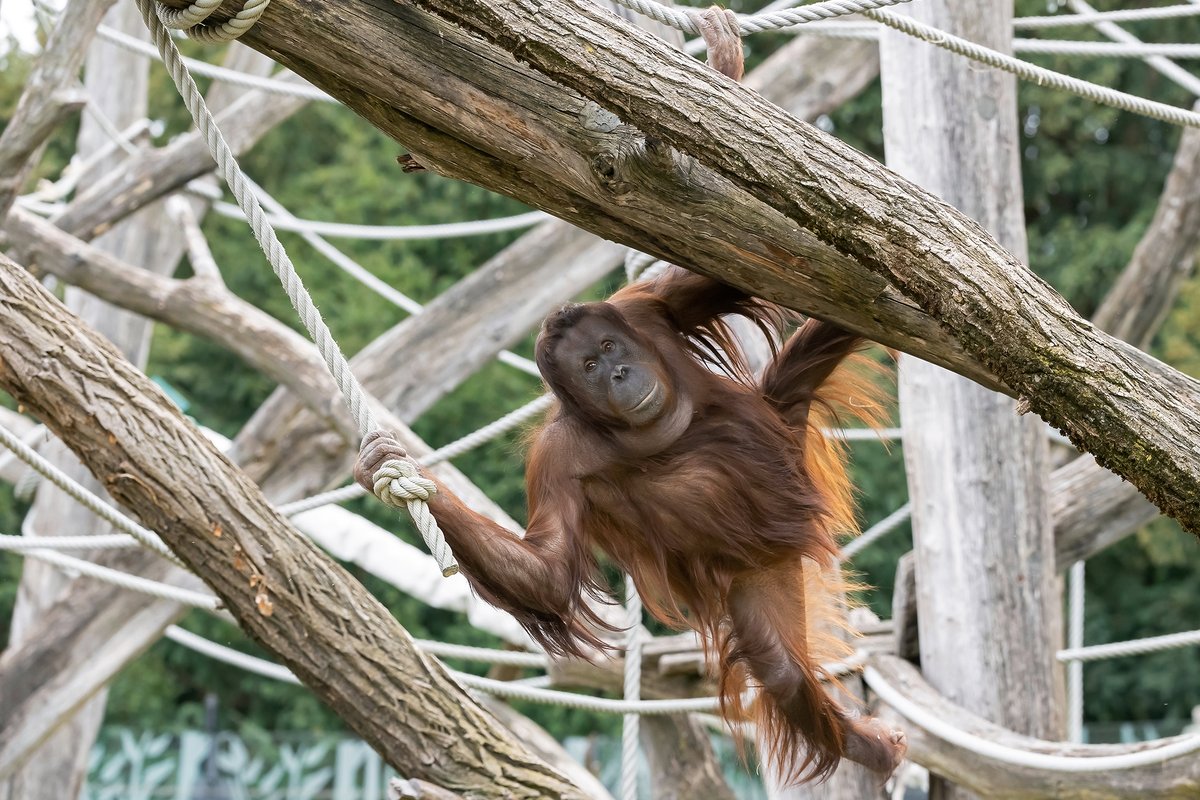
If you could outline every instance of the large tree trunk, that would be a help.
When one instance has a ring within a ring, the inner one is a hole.
[[[1131,347],[1097,331],[974,222],[904,179],[585,0],[418,0],[415,5],[276,0],[244,41],[272,53],[417,150],[424,164],[525,200],[603,235],[827,318],[1012,392],[1192,531],[1200,534],[1200,453],[1186,444],[1200,435],[1200,385]],[[457,28],[418,11],[427,7],[476,36],[519,54],[539,75]],[[643,149],[622,120],[650,136]],[[590,98],[590,103],[545,81],[543,75]]]
[[[89,330],[18,265],[0,255],[0,339],[10,344],[0,355],[0,385],[69,445],[114,498],[164,539],[174,552],[213,589],[244,630],[288,666],[312,691],[403,775],[426,780],[471,798],[506,796],[525,798],[583,798],[583,793],[530,753],[481,710],[436,661],[424,657],[388,611],[351,576],[286,522],[248,479],[218,452],[147,377],[130,365],[106,340]]]
[[[1015,401],[929,363],[905,355],[900,362],[899,392],[905,458],[913,515],[921,664],[929,682],[958,704],[1015,731],[1044,738],[1059,736],[1062,723],[1060,673],[1053,655],[1062,637],[1052,531],[1049,511],[1046,440],[1040,420],[1019,413]],[[1025,258],[1026,244],[1019,164],[1015,79],[997,70],[965,69],[957,57],[912,38],[888,32],[881,43],[885,142],[890,166],[977,220],[1017,257]],[[941,0],[929,0],[910,10],[923,22],[1002,50],[1011,48],[1012,0],[989,0],[967,6]],[[936,779],[931,782],[931,799],[948,800],[975,796]]]
[[[109,135],[95,117],[103,114],[117,130],[124,130],[147,115],[148,64],[144,58],[99,40],[91,45],[86,62],[85,85],[92,111],[82,117],[76,150],[77,158],[86,159],[109,144]],[[86,778],[91,748],[104,714],[106,692],[100,691],[31,756],[24,767],[0,786],[0,796],[9,800],[38,800],[45,797],[78,798]],[[165,273],[172,270],[180,254],[172,238],[158,235],[164,220],[160,204],[147,207],[96,242],[99,248],[136,266]],[[11,624],[10,648],[41,634],[45,612],[68,588],[69,579],[56,567],[30,558],[24,562]],[[144,365],[149,347],[151,322],[98,300],[85,292],[69,287],[65,293],[67,305],[96,330],[108,337],[135,364]],[[112,533],[110,528],[52,484],[42,482],[26,524],[33,534],[45,536]],[[90,489],[102,493],[102,488],[62,443],[54,440],[44,448],[44,455]],[[145,27],[135,5],[123,3],[109,10],[104,22],[127,33],[145,36]],[[123,155],[118,149],[111,160],[118,163]],[[96,176],[84,176],[81,182],[84,186]],[[163,253],[164,238],[172,254]]]

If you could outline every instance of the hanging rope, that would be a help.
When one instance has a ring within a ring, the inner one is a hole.
[[[642,648],[642,603],[632,576],[625,577],[627,622],[628,629],[624,660],[624,699],[628,702],[640,701]],[[620,791],[621,800],[637,800],[640,717],[634,713],[624,715],[622,723],[622,749]]]
[[[155,12],[156,0],[137,0],[151,37],[212,156],[218,169],[249,222],[257,240],[301,320],[321,354],[363,436],[377,428],[365,391],[354,377],[345,358],[314,304],[254,194],[232,151],[217,126],[168,31]],[[386,486],[386,502],[408,508],[421,535],[445,575],[454,574],[459,569],[441,530],[425,504],[430,494],[427,487],[398,478]],[[215,0],[197,0],[192,16],[200,15]],[[261,12],[270,0],[248,0],[244,11],[252,6]],[[413,464],[410,458],[400,462],[389,462],[382,466],[402,471],[399,463]]]

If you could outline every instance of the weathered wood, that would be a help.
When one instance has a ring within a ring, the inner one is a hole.
[[[1172,166],[1151,223],[1139,242],[1130,261],[1095,313],[1092,321],[1098,327],[1142,349],[1146,349],[1174,303],[1180,286],[1194,271],[1200,249],[1200,129],[1184,128]]]
[[[744,79],[743,85],[757,92],[798,119],[812,122],[856,96],[879,75],[879,55],[877,43],[871,41],[851,40],[817,36],[798,36],[770,56]]]
[[[1137,530],[1157,517],[1159,510],[1124,479],[1098,466],[1090,456],[1083,456],[1059,468],[1054,474],[1054,490],[1051,497],[1051,507],[1055,522],[1055,555],[1058,571],[1066,570],[1075,561],[1088,558]]]
[[[88,46],[101,19],[116,0],[74,0],[69,12],[61,15],[27,81],[18,104],[0,137],[0,220],[3,220],[36,164],[45,142],[61,122],[87,102],[86,96],[75,91],[78,71],[88,51]]]
[[[112,585],[80,577],[63,596],[39,618],[37,635],[0,653],[0,728],[0,777],[7,776],[27,763],[31,755],[84,704],[104,689],[120,670],[158,640],[161,631],[189,610],[177,603],[159,600],[149,603],[143,594],[117,590]],[[135,570],[143,577],[194,590],[205,588],[200,580],[160,558],[146,559],[144,550],[107,551],[94,559],[100,564],[124,571]],[[137,632],[141,635],[113,635],[124,632]]]
[[[400,323],[351,359],[362,383],[401,419],[411,421],[507,345],[537,323],[547,310],[598,280],[606,265],[615,267],[623,251],[616,246],[598,241],[593,235],[561,221],[550,221],[527,233],[429,305],[419,316]],[[312,415],[302,413],[296,399],[276,391],[245,426],[235,442],[235,459],[246,465],[271,496],[302,496],[349,472],[349,452],[339,452],[325,441],[326,431]],[[747,84],[760,86],[769,97],[789,102],[813,116],[832,110],[848,93],[861,91],[871,76],[847,61],[831,64],[806,40],[794,40],[778,53],[790,67],[788,80],[776,80],[786,70],[777,62],[768,70],[767,64],[747,75]],[[396,369],[394,353],[455,351],[455,359],[415,357],[406,361],[404,369]],[[826,91],[829,83],[839,86],[837,92]]]
[[[52,219],[57,226],[81,239],[90,240],[104,233],[122,218],[213,169],[214,164],[203,139],[194,131],[127,163],[122,169],[111,171],[81,192],[66,208]],[[307,103],[303,98],[249,91],[237,98],[227,108],[214,112],[217,122],[235,154],[242,154],[269,131]]]
[[[969,219],[834,139],[803,125],[769,103],[582,0],[549,0],[534,7],[524,0],[422,0],[417,2],[486,40],[515,51],[543,75],[580,92],[661,142],[696,159],[679,159],[661,148],[595,151],[601,135],[615,120],[563,95],[549,102],[545,79],[504,60],[502,54],[404,4],[336,3],[337,25],[329,18],[334,4],[277,0],[245,41],[271,53],[347,102],[380,127],[437,159],[433,166],[523,199],[590,229],[860,330],[879,340],[966,371],[973,358],[986,365],[1035,410],[1195,532],[1200,530],[1200,454],[1184,444],[1200,434],[1200,385],[1130,347],[1099,333]],[[703,214],[688,202],[690,190],[702,176],[706,185],[729,190],[708,195]],[[641,203],[650,186],[672,194],[669,219],[662,204]],[[882,331],[881,318],[912,302],[928,316],[897,313]],[[797,228],[810,229],[822,246],[798,248]],[[546,106],[559,110],[557,132],[546,126]],[[520,130],[505,136],[505,123]]]
[[[513,196],[600,235],[724,279],[758,294],[843,323],[882,343],[907,348],[995,387],[1001,385],[942,331],[936,321],[848,258],[701,164],[654,146],[647,151],[642,133],[612,118],[592,103],[517,62],[504,51],[410,5],[363,0],[336,3],[301,0],[275,0],[262,19],[242,41],[272,55],[336,96],[386,133],[415,150],[430,169]],[[646,51],[640,41],[621,44],[638,61]],[[702,75],[700,87],[712,80],[705,68],[678,54]],[[660,77],[643,77],[644,91],[652,92]],[[605,16],[606,24],[628,29],[617,17]],[[232,2],[224,4],[218,18],[238,6]],[[186,5],[186,0],[167,0],[170,6]],[[667,47],[652,38],[653,48]]]
[[[1061,671],[1055,657],[1062,630],[1048,499],[1048,455],[1044,427],[1035,417],[1018,415],[1015,401],[931,364],[904,355],[899,370],[900,413],[913,526],[917,604],[921,625],[919,648],[921,668],[930,683],[959,704],[1014,731],[1046,737],[1060,736],[1063,724]],[[924,43],[890,31],[880,40],[885,144],[889,165],[979,222],[1018,259],[1024,259],[1027,247],[1022,204],[1015,77],[993,69],[963,69],[959,58]],[[1001,50],[1011,50],[1012,0],[993,0],[967,6],[943,0],[928,0],[906,11],[922,22]],[[958,800],[974,796],[934,776],[929,796],[938,800]]]
[[[692,800],[696,798],[707,800],[736,800],[736,796],[726,781],[715,756],[707,728],[690,715],[651,715],[642,717],[639,723],[639,741],[649,765],[652,778],[652,797],[656,800]]]
[[[137,55],[97,39],[87,51],[83,84],[93,111],[81,119],[75,154],[84,161],[109,144],[109,135],[95,118],[100,114],[120,131],[147,117],[149,63]],[[93,745],[103,718],[107,692],[99,691],[34,752],[28,756],[23,767],[0,785],[0,796],[6,800],[37,800],[44,797],[78,797],[84,787]],[[90,326],[115,344],[135,366],[144,367],[149,352],[152,324],[143,317],[107,304],[73,286],[64,292],[64,302]],[[15,647],[41,635],[44,615],[73,581],[58,568],[34,559],[25,559],[12,617],[9,647]],[[154,259],[156,247],[161,246],[162,207],[148,206],[96,241],[97,249],[141,267],[160,272],[172,272],[178,256]],[[88,533],[105,534],[114,530],[49,482],[42,482],[26,521],[38,536]],[[88,489],[102,494],[104,490],[61,442],[52,440],[41,453]],[[145,32],[136,7],[122,3],[109,9],[103,22],[127,33]],[[119,168],[126,155],[119,150],[107,159],[111,168]],[[135,624],[144,624],[147,613],[141,611],[126,618]],[[80,185],[87,185],[93,176],[83,175]],[[33,706],[43,715],[47,707]],[[68,15],[82,13],[73,7]]]
[[[341,396],[326,366],[305,337],[226,289],[222,282],[198,275],[188,279],[169,278],[132,265],[99,248],[87,244],[30,212],[14,209],[7,224],[9,239],[24,254],[34,272],[51,274],[68,283],[122,307],[218,343],[268,377],[288,387],[300,400],[318,413],[326,425],[342,432],[348,439],[357,435],[357,428],[342,402],[332,402]]]
[[[951,743],[889,710],[886,718],[902,726],[908,734],[910,758],[991,800],[1186,800],[1200,795],[1200,758],[1192,754],[1140,768],[1086,772],[1066,772],[1012,765],[987,758]],[[1093,757],[1137,752],[1171,743],[1171,739],[1130,745],[1084,745],[1041,740],[1015,733],[978,717],[945,698],[927,683],[913,665],[892,656],[872,656],[871,663],[892,687],[940,720],[986,740],[1033,753]]]
[[[423,657],[397,622],[357,581],[282,520],[247,477],[233,467],[145,376],[125,362],[109,344],[87,330],[17,264],[0,257],[0,337],[10,344],[0,356],[0,385],[66,441],[115,498],[162,538],[218,595],[243,628],[284,663],[396,769],[475,799],[506,793],[514,797],[582,797],[580,792],[504,733],[437,664]]]
[[[565,775],[589,797],[595,800],[612,800],[612,796],[598,779],[582,765],[569,755],[559,742],[544,729],[504,702],[496,698],[484,696],[479,700],[481,706],[508,728],[524,744]]]
[[[916,559],[915,553],[911,551],[899,557],[896,565],[892,609],[893,635],[893,652],[900,657],[918,664],[920,659],[919,640],[919,620],[917,604]]]

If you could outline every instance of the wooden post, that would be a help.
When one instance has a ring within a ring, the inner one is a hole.
[[[1052,531],[1049,517],[1046,443],[1041,423],[1033,415],[1021,416],[1017,402],[916,358],[901,358],[900,396],[905,458],[913,509],[921,662],[928,680],[948,697],[972,711],[1015,731],[1045,738],[1058,737],[1062,724],[1062,681],[1053,655],[1061,637]],[[1015,80],[901,35],[886,33],[881,46],[885,140],[889,165],[978,221],[1018,258],[1025,259],[1026,247],[1019,163]],[[930,0],[905,10],[926,23],[998,49],[1011,49],[1012,0],[989,0],[968,4]],[[974,796],[935,779],[930,797],[943,799]]]
[[[123,130],[147,115],[148,62],[142,57],[98,39],[89,49],[86,63],[85,86],[91,110],[82,116],[76,154],[83,159],[109,145],[109,135],[96,117],[101,114],[116,130]],[[78,798],[85,781],[91,748],[104,714],[106,691],[99,691],[33,753],[23,767],[0,786],[0,796],[8,800],[36,800],[43,797]],[[69,580],[58,568],[33,560],[25,561],[11,623],[10,646],[40,635],[45,612],[58,599]],[[152,324],[143,317],[113,307],[71,286],[66,291],[67,305],[115,343],[134,364],[145,364]],[[33,530],[42,536],[112,533],[112,529],[48,482],[42,482],[31,510]],[[168,261],[147,259],[158,243],[159,206],[149,207],[97,241],[97,246],[136,265],[162,270]],[[61,442],[52,441],[42,453],[93,491],[104,492],[97,482]],[[135,36],[146,33],[138,11],[131,3],[112,7],[103,19],[110,26]],[[118,149],[111,160],[116,163],[124,155]],[[170,270],[180,256],[176,251]]]

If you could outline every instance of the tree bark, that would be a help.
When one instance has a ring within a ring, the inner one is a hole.
[[[925,362],[904,355],[900,360],[899,391],[905,462],[912,505],[921,666],[930,683],[957,703],[1014,731],[1045,737],[1059,736],[1063,725],[1061,671],[1054,657],[1062,632],[1048,495],[1047,445],[1041,421],[1018,414],[1015,401]],[[889,30],[881,41],[885,146],[890,166],[981,223],[1019,259],[1027,253],[1019,163],[1015,78],[998,70],[964,69],[957,57]],[[1011,49],[1012,1],[993,0],[968,7],[938,0],[906,10],[925,23],[998,49]],[[944,800],[975,796],[932,777],[929,797]]]
[[[68,116],[86,104],[88,98],[75,90],[76,78],[98,24],[115,0],[74,0],[51,34],[27,81],[16,109],[0,137],[0,221],[5,217],[36,165],[47,139]]]
[[[127,363],[106,341],[89,331],[20,267],[0,256],[0,338],[11,344],[0,357],[0,385],[67,442],[113,497],[158,534],[214,590],[245,631],[272,652],[397,770],[476,799],[504,794],[525,798],[583,797],[582,793],[530,754],[482,712],[436,662],[422,657],[398,623],[359,583],[282,519],[250,482],[219,453],[146,377]]]
[[[1096,326],[1142,349],[1147,349],[1177,297],[1179,287],[1194,271],[1200,248],[1200,129],[1186,128],[1182,133],[1172,166],[1150,226],[1141,239],[1129,263],[1094,315],[1093,322]],[[1200,111],[1200,102],[1194,107]]]
[[[516,61],[508,54],[413,6],[357,0],[341,3],[273,0],[272,7],[242,41],[274,56],[335,95],[377,127],[416,151],[429,169],[507,194],[598,234],[735,283],[757,295],[778,300],[827,318],[838,319],[880,343],[918,350],[928,358],[997,387],[996,378],[966,355],[930,316],[888,289],[882,280],[703,165],[660,148],[646,148],[643,133]],[[667,45],[651,38],[651,51],[636,42],[625,46],[633,59]],[[706,68],[679,54],[675,57],[700,70],[702,86],[711,79]],[[608,24],[627,29],[616,17],[602,16]],[[216,20],[239,6],[226,2]],[[166,0],[171,7],[186,5],[186,0]]]
[[[96,693],[29,758],[22,769],[0,785],[0,796],[9,800],[34,800],[49,797],[77,798],[84,787],[93,744],[104,715],[106,691]],[[94,117],[101,114],[119,131],[146,117],[149,64],[143,58],[102,41],[95,41],[87,51],[84,85],[93,112],[82,117],[75,152],[84,160],[109,144],[109,135]],[[60,596],[71,591],[71,580],[56,567],[30,558],[24,564],[11,622],[10,648],[42,635],[46,612]],[[152,327],[148,319],[107,304],[73,286],[65,291],[66,305],[101,334],[107,336],[133,364],[143,367],[148,354]],[[172,272],[180,255],[176,244],[173,257],[159,251],[163,246],[161,206],[148,206],[97,241],[97,248],[135,265],[160,272]],[[46,536],[112,533],[112,529],[52,484],[43,481],[26,521],[36,535]],[[103,494],[103,489],[60,441],[51,441],[41,453],[90,490]],[[103,21],[127,34],[146,34],[137,8],[124,4],[110,8]],[[118,150],[111,160],[118,169],[125,156]],[[143,622],[144,612],[129,615],[131,621]],[[80,185],[87,185],[92,176],[84,176]],[[27,213],[14,208],[10,216]],[[112,659],[114,654],[102,654],[100,659]],[[71,6],[70,14],[84,13]]]
[[[525,0],[419,0],[419,5],[518,55],[546,76],[593,99],[593,105],[556,94],[552,104],[545,80],[505,59],[501,53],[406,5],[338,2],[339,25],[328,20],[333,5],[277,0],[245,41],[270,52],[414,148],[439,171],[466,177],[537,205],[599,233],[836,321],[882,341],[964,371],[976,359],[1035,410],[1194,532],[1200,531],[1200,454],[1185,444],[1200,434],[1200,384],[1094,329],[971,220],[842,143],[798,122],[764,100],[582,0],[548,0],[534,8]],[[654,138],[639,165],[595,144],[621,126],[595,103]],[[700,210],[686,201],[693,182],[680,182],[679,172],[723,191]],[[906,314],[881,331],[881,318],[913,304],[929,316]],[[799,247],[797,228],[806,228],[821,242]],[[661,203],[647,202],[671,190],[669,225]],[[559,136],[546,123],[547,105],[556,110]],[[791,246],[793,263],[803,268],[777,271]],[[468,117],[455,112],[466,104],[477,110]],[[812,290],[798,300],[797,282]]]

